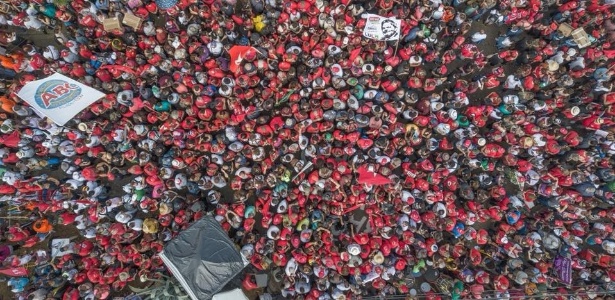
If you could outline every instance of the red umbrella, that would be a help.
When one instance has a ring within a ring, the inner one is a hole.
[[[381,185],[392,183],[392,181],[388,178],[384,176],[377,173],[370,171],[366,166],[362,166],[358,168],[357,172],[359,176],[358,181],[360,184],[364,184]]]

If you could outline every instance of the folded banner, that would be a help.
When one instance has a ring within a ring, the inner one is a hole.
[[[560,256],[557,256],[554,261],[554,263],[553,267],[556,273],[558,279],[563,283],[567,284],[571,284],[572,279],[571,260],[571,259]]]
[[[27,83],[19,92],[18,96],[25,101],[40,115],[46,116],[58,125],[62,126],[84,109],[105,95],[101,92],[63,75],[56,73],[46,78]]]
[[[26,268],[22,266],[18,266],[20,267],[16,267],[0,269],[0,274],[5,275],[11,277],[17,277],[28,276],[28,272]]]
[[[399,19],[382,17],[382,16],[371,14],[367,14],[366,18],[367,20],[366,24],[364,28],[363,35],[364,36],[371,39],[383,41],[397,40],[400,38],[401,28],[401,20]]]

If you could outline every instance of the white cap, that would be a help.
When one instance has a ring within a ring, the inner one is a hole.
[[[452,108],[448,110],[448,114],[449,116],[452,120],[456,120],[458,116],[458,114],[456,110]]]
[[[353,244],[349,244],[347,247],[347,251],[352,255],[359,255],[361,252],[361,248],[358,244],[354,243]]]

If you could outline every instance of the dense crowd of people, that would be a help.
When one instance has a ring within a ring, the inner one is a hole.
[[[6,279],[17,299],[104,299],[129,293],[125,287],[167,272],[158,254],[166,242],[202,216],[212,212],[254,267],[270,274],[282,297],[297,299],[355,299],[368,295],[419,294],[429,298],[516,298],[548,292],[557,300],[573,294],[592,298],[613,290],[615,256],[615,197],[615,97],[611,96],[615,62],[613,0],[408,0],[308,0],[304,1],[166,0],[77,0],[69,2],[18,0],[3,8],[0,38],[0,109],[1,199],[4,207],[21,211],[25,219],[4,219],[1,228],[0,268],[28,267],[29,275]],[[26,83],[59,72],[107,94],[63,127],[41,117],[16,95]],[[368,13],[402,20],[399,40],[379,41],[362,36]],[[51,249],[28,250],[48,240],[56,226],[75,226],[79,233],[63,250],[73,252],[51,258]],[[103,21],[132,14],[144,21],[136,30],[125,24],[107,33]],[[34,29],[55,35],[59,45],[37,46],[22,29]],[[565,26],[586,31],[589,46],[562,30]],[[369,230],[358,228],[349,219],[362,210]],[[236,61],[229,54],[233,46],[253,46]],[[571,265],[570,281],[557,274],[563,260]],[[255,283],[246,279],[244,289],[255,289]],[[358,180],[365,174],[381,182]]]

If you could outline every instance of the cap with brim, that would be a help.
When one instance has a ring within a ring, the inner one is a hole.
[[[361,248],[358,244],[352,243],[354,244],[349,244],[347,248],[348,253],[349,253],[354,256],[357,255],[359,255],[361,252]]]
[[[144,220],[143,225],[143,232],[146,233],[157,233],[158,231],[158,222],[154,219],[148,218]]]
[[[375,264],[380,265],[384,263],[384,256],[382,252],[381,251],[377,251],[377,252],[372,259],[372,262]]]
[[[160,216],[161,215],[165,215],[171,213],[171,207],[166,203],[161,203],[159,209]]]

